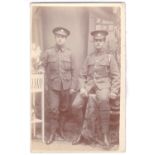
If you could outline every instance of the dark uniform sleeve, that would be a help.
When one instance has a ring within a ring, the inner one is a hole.
[[[80,72],[80,76],[79,81],[80,88],[85,88],[85,86],[87,79],[88,65],[88,55],[84,62],[82,66],[83,66]]]
[[[48,61],[48,51],[47,50],[43,52],[42,52],[40,56],[40,63],[41,61],[40,69],[44,71],[43,72],[45,71],[44,78],[45,76],[44,82],[45,87],[44,85],[45,88],[45,91],[49,90],[48,89],[47,79],[46,74],[47,61],[48,63],[47,59]]]
[[[75,89],[77,89],[78,79],[78,72],[75,56],[74,58],[73,54],[71,54],[71,65],[72,63],[71,68],[71,72],[72,78],[71,85],[71,89],[77,90]]]
[[[110,55],[110,73],[112,81],[111,86],[111,93],[118,95],[118,94],[120,87],[120,73],[118,68],[118,64],[117,64],[116,60],[113,55]]]

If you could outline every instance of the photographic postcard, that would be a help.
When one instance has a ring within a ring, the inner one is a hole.
[[[120,152],[125,151],[125,4],[123,3],[31,3],[31,26],[31,85],[31,149],[32,152]]]

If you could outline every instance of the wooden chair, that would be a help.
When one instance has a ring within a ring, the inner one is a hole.
[[[31,76],[31,91],[32,105],[31,112],[32,116],[31,116],[32,132],[32,136],[35,137],[36,137],[36,125],[37,123],[41,123],[42,133],[42,141],[44,144],[45,130],[44,126],[45,124],[45,116],[44,111],[45,107],[44,100],[44,74],[42,73],[36,74],[38,73],[33,73]],[[35,110],[36,98],[36,93],[41,93],[41,119],[38,119],[36,116]]]

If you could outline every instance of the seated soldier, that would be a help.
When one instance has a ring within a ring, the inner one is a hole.
[[[82,141],[89,142],[93,142],[98,143],[104,146],[109,146],[108,133],[109,129],[109,118],[110,112],[109,99],[113,99],[117,98],[119,92],[120,82],[119,72],[118,65],[113,55],[109,54],[107,50],[105,45],[106,37],[108,34],[108,32],[103,30],[99,30],[91,32],[92,37],[93,35],[95,51],[89,55],[87,57],[83,66],[80,76],[80,91],[77,95],[72,105],[72,110],[76,112],[78,112],[75,110],[80,110],[84,107],[86,102],[86,110],[84,116],[84,120],[81,127],[81,131],[79,136],[75,139],[73,140],[72,144],[75,145],[81,143]]]

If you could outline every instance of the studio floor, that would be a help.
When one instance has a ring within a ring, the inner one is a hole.
[[[31,152],[43,152],[41,153],[46,152],[103,152],[108,151],[109,153],[109,150],[107,150],[98,145],[95,144],[89,145],[84,144],[72,145],[70,141],[64,141],[60,140],[54,141],[52,144],[48,145],[45,144],[41,142],[43,141],[37,139],[33,139],[31,142]],[[110,150],[110,151],[114,151],[118,149],[118,146],[117,145],[113,146]]]

